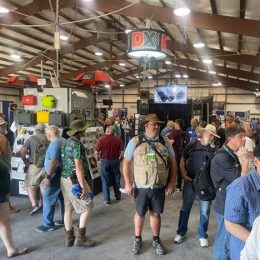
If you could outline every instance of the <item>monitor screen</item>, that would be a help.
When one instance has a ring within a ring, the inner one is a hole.
[[[185,85],[157,85],[156,87],[155,85],[154,98],[154,103],[169,104],[187,104],[187,86]]]
[[[103,105],[105,105],[112,106],[113,104],[113,103],[112,99],[103,99]]]

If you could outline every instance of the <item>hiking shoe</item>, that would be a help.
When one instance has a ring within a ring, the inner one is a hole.
[[[174,243],[178,243],[176,244],[181,243],[185,240],[185,234],[184,236],[178,235],[176,235],[174,239]]]
[[[40,208],[37,204],[36,205],[32,207],[29,213],[29,215],[32,215],[37,213],[37,212]]]
[[[166,253],[164,248],[163,245],[162,245],[160,240],[153,240],[152,244],[155,249],[156,254],[159,255],[165,255]]]
[[[142,240],[137,238],[137,239],[134,240],[134,244],[132,250],[132,251],[134,255],[138,255],[141,254],[142,248]]]
[[[201,248],[202,247],[208,247],[209,245],[208,240],[205,238],[200,238],[199,240]]]
[[[64,226],[64,222],[61,220],[58,220],[54,221],[54,223],[55,227],[59,227]]]
[[[35,231],[39,232],[43,233],[41,232],[46,232],[53,231],[57,228],[53,227],[47,227],[42,225],[37,227],[36,226]]]

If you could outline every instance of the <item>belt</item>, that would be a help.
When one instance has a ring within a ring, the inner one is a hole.
[[[149,189],[147,188],[154,189],[160,189],[165,188],[165,186],[157,185],[141,185],[135,184],[135,188],[140,188]]]

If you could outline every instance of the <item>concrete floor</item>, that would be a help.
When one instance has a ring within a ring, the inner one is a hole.
[[[31,249],[31,253],[27,255],[15,258],[24,260],[27,259],[41,259],[45,260],[56,259],[69,260],[78,259],[104,260],[129,259],[148,259],[195,260],[212,259],[213,246],[214,236],[216,225],[213,217],[211,217],[209,231],[209,237],[210,247],[201,249],[196,233],[198,222],[198,203],[196,200],[193,208],[189,223],[189,229],[186,241],[177,245],[173,243],[173,237],[175,236],[181,202],[181,193],[176,193],[167,198],[165,206],[165,211],[162,217],[161,239],[167,250],[167,255],[163,256],[157,256],[151,245],[151,239],[152,237],[148,221],[146,221],[143,234],[144,245],[143,246],[143,253],[139,256],[133,256],[131,252],[133,237],[133,226],[134,202],[132,198],[125,195],[120,202],[114,201],[108,208],[102,204],[102,193],[95,197],[95,207],[91,221],[89,224],[87,232],[89,236],[97,241],[98,245],[94,248],[73,247],[69,248],[64,248],[64,231],[62,228],[52,232],[42,233],[35,232],[34,228],[41,224],[41,214],[30,216],[28,213],[30,206],[28,198],[22,197],[11,197],[12,206],[23,209],[18,213],[11,216],[13,235],[14,239],[17,246],[26,246]],[[5,259],[6,252],[2,242],[0,242],[0,259]],[[56,208],[56,215],[58,219],[60,209]],[[76,226],[77,217],[75,213],[74,217]]]

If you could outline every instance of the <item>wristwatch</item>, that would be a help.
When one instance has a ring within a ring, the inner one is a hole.
[[[49,181],[50,180],[52,176],[50,175],[46,175],[46,177]]]

